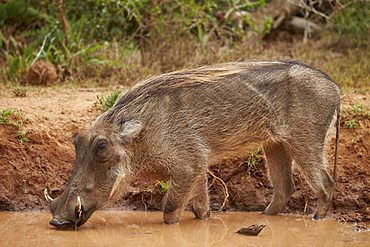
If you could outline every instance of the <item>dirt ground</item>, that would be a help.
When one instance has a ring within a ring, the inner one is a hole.
[[[10,88],[0,87],[0,110],[11,109],[24,115],[13,120],[22,124],[0,124],[0,210],[49,210],[42,191],[47,187],[52,197],[57,197],[63,190],[73,168],[74,160],[73,134],[89,126],[100,113],[94,105],[98,95],[107,95],[111,93],[104,89],[76,89],[60,87],[30,87],[26,97],[16,97]],[[356,126],[353,130],[345,126],[346,119],[342,118],[338,168],[337,186],[329,215],[341,221],[357,222],[369,228],[370,216],[370,117],[358,117]],[[248,153],[244,159],[224,159],[209,168],[209,187],[212,211],[225,210],[262,211],[271,199],[273,190],[267,179],[263,156],[257,155],[258,164],[248,167]],[[169,180],[168,174],[159,168],[145,170],[134,180],[124,196],[110,207],[125,210],[160,210],[163,196],[159,191],[161,181]],[[312,214],[315,210],[316,199],[300,173],[295,170],[294,175],[296,191],[284,210],[285,213]],[[342,109],[352,107],[353,103],[360,103],[370,107],[370,93],[360,93],[344,91],[342,95]],[[329,168],[332,174],[333,166],[334,143],[332,139],[328,149]],[[26,134],[20,135],[18,130]]]

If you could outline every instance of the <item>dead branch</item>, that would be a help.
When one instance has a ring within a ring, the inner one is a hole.
[[[224,187],[224,191],[225,197],[222,205],[219,210],[220,212],[226,204],[227,200],[229,196],[228,190],[227,186],[223,180],[215,175],[214,174],[213,172],[208,169],[209,170],[207,170],[210,175],[221,182],[222,186]]]
[[[353,0],[343,4],[338,0],[335,1],[335,5],[331,4],[333,8],[333,12],[331,12],[329,16],[315,9],[314,4],[318,3],[322,3],[323,0],[315,1],[309,1],[309,4],[302,0],[289,0],[288,2],[301,8],[302,9],[312,12],[317,15],[322,17],[326,20],[328,21],[332,19],[337,13],[351,5],[360,2],[370,2],[370,0]]]

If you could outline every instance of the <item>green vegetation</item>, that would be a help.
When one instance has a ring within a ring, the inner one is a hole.
[[[354,102],[353,107],[347,108],[343,110],[343,114],[348,115],[357,116],[366,117],[370,117],[370,114],[369,107],[363,104],[359,103],[355,103]]]
[[[271,24],[271,18],[266,16],[261,26],[257,26],[249,15],[243,15],[242,24],[251,26],[249,33],[235,27],[231,13],[238,11],[252,12],[266,4],[264,0],[243,3],[238,1],[205,1],[185,0],[173,1],[139,0],[118,2],[114,0],[60,1],[37,1],[11,0],[5,3],[0,3],[0,45],[5,48],[4,56],[7,61],[6,73],[1,75],[5,81],[21,83],[26,71],[37,59],[46,58],[61,69],[62,78],[71,77],[78,80],[89,78],[99,79],[110,78],[114,81],[118,71],[120,81],[124,80],[122,84],[130,84],[141,75],[156,73],[148,63],[156,67],[155,62],[164,61],[169,68],[158,68],[167,71],[176,69],[185,65],[183,60],[176,64],[177,58],[173,58],[168,52],[169,46],[178,52],[177,42],[185,44],[189,41],[196,42],[196,46],[219,35],[227,40],[237,39],[249,36],[255,33],[266,33]],[[20,46],[16,39],[18,34],[14,29],[23,26],[22,38],[32,41]],[[219,11],[229,11],[230,14],[221,24],[215,13]],[[134,75],[128,78],[127,73],[131,74],[134,69]],[[32,28],[34,24],[38,25],[43,24],[38,28]]]
[[[169,181],[161,181],[157,180],[155,184],[150,187],[148,191],[154,191],[158,186],[158,191],[160,194],[164,194],[169,190],[171,182]]]
[[[350,129],[354,129],[358,124],[356,119],[350,118],[352,119],[350,119],[346,121],[345,122],[345,126]]]
[[[169,181],[157,181],[157,182],[159,185],[159,193],[164,194],[169,190],[171,182]]]
[[[24,87],[16,87],[12,89],[12,91],[14,95],[14,96],[19,97],[26,97],[27,95],[28,89]]]
[[[247,167],[246,175],[241,178],[249,180],[251,177],[252,172],[256,169],[256,165],[262,160],[262,147],[260,146],[255,150],[249,153],[247,157],[244,161],[240,162],[239,165],[240,166],[246,165]]]
[[[23,83],[27,69],[39,59],[49,59],[58,69],[58,76],[61,81],[67,81],[83,86],[96,84],[102,86],[122,84],[128,87],[141,78],[187,67],[224,62],[252,59],[284,60],[291,59],[304,61],[322,69],[330,75],[342,86],[357,87],[370,87],[370,45],[367,41],[370,37],[370,3],[366,1],[340,0],[340,4],[331,5],[334,9],[329,16],[319,10],[310,12],[310,19],[322,19],[329,24],[319,40],[310,40],[304,42],[298,38],[293,42],[264,43],[262,39],[271,29],[274,17],[267,15],[258,17],[252,14],[266,6],[272,1],[262,0],[247,1],[241,0],[210,0],[178,0],[174,1],[142,0],[121,1],[111,0],[92,0],[80,1],[74,0],[54,1],[50,0],[40,1],[11,0],[0,2],[0,81],[5,85],[16,87]]]
[[[114,90],[109,96],[105,97],[101,96],[97,96],[97,100],[94,105],[103,113],[104,112],[111,108],[118,98],[122,90]]]
[[[337,33],[345,38],[355,42],[359,39],[366,41],[368,40],[370,27],[370,18],[369,20],[370,12],[370,3],[365,1],[344,1],[347,7],[339,9],[337,14],[333,15],[333,20],[332,24],[334,29]]]
[[[2,124],[13,125],[17,127],[16,136],[21,145],[24,142],[26,142],[30,140],[26,137],[27,133],[23,128],[24,122],[26,119],[24,116],[23,112],[17,112],[13,110],[9,109],[6,109],[1,111],[0,116],[0,124]]]
[[[27,187],[27,181],[29,180],[25,179],[22,179],[22,181],[24,185],[24,187]],[[30,191],[29,190],[25,188],[24,190],[23,188],[23,193],[26,194]]]
[[[10,122],[8,119],[10,116],[11,115],[14,113],[14,110],[6,109],[2,111],[0,115],[0,124],[11,124],[11,120]]]
[[[370,114],[369,107],[363,104],[359,103],[354,103],[352,107],[347,108],[343,110],[342,111],[342,118],[344,119],[344,123],[346,127],[352,129],[356,128],[359,124],[359,122],[358,120],[362,118],[370,118]]]
[[[239,163],[239,166],[246,165],[249,167],[253,167],[257,165],[261,159],[262,155],[262,147],[258,147],[257,149],[252,152],[249,153],[247,157],[247,159],[242,162]]]
[[[23,142],[26,142],[30,140],[26,137],[27,132],[23,130],[18,130],[17,132],[18,142],[19,140],[20,144],[23,144]]]

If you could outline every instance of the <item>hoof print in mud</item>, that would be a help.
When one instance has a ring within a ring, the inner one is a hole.
[[[248,227],[239,229],[236,233],[249,236],[257,236],[263,229],[266,225],[259,225],[253,224],[255,225],[252,225]]]

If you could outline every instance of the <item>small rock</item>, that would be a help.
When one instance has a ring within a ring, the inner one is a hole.
[[[44,59],[37,61],[35,64],[30,67],[26,74],[26,75],[25,79],[27,84],[32,85],[46,85],[53,82],[57,80],[57,75],[55,66],[49,61],[45,59]]]
[[[248,227],[239,229],[236,233],[249,236],[257,236],[262,230],[266,225],[259,225],[253,224],[255,225],[252,225]]]

